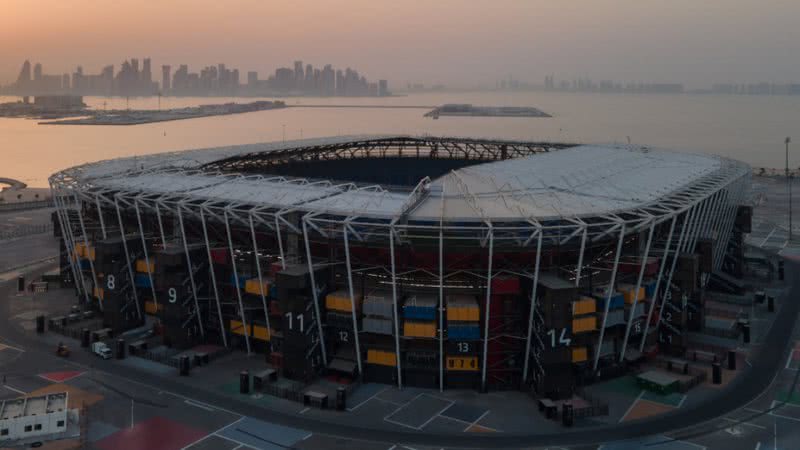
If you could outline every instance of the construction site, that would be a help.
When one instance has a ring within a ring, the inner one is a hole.
[[[752,210],[746,203],[752,172],[747,165],[727,158],[631,146],[607,146],[451,138],[396,136],[351,136],[204,149],[102,161],[64,170],[49,178],[57,209],[53,216],[61,243],[60,279],[63,286],[74,286],[81,312],[49,319],[51,328],[67,328],[69,323],[87,319],[74,336],[88,343],[145,327],[149,334],[126,345],[130,352],[188,365],[205,364],[218,353],[237,351],[259,356],[269,374],[307,385],[322,377],[343,384],[370,382],[435,390],[522,391],[553,402],[570,398],[587,385],[625,375],[643,362],[708,354],[721,361],[728,349],[690,342],[691,333],[707,330],[708,291],[744,295],[741,281],[745,261],[743,240],[750,229]],[[679,378],[641,377],[648,389],[670,393]],[[728,339],[749,333],[748,324],[730,322]]]

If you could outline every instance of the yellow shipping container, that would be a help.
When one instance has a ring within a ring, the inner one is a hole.
[[[447,371],[478,371],[478,360],[477,356],[470,356],[464,357],[460,356],[456,357],[448,356],[447,359]]]
[[[592,316],[590,317],[585,317],[573,319],[572,324],[572,333],[578,333],[596,330],[597,326],[597,322],[596,317]]]
[[[150,301],[145,301],[145,311],[146,313],[151,315],[155,315],[163,309],[163,305]]]
[[[102,300],[103,298],[104,300],[104,292],[103,288],[94,287],[93,291],[93,295],[94,297]]]
[[[268,295],[269,289],[269,280],[264,280],[262,285],[260,284],[258,278],[247,280],[245,284],[245,292],[250,294],[257,295]]]
[[[586,347],[578,347],[572,349],[572,363],[585,362],[588,358],[588,352]]]
[[[79,257],[84,257],[85,251],[85,247],[83,243],[76,243],[74,247],[75,247],[75,254]]]
[[[581,315],[588,314],[596,312],[596,299],[589,297],[581,297],[581,299],[577,301],[573,302],[573,315]]]
[[[155,273],[155,263],[152,259],[148,267],[147,260],[141,259],[136,261],[136,271],[140,273]]]
[[[636,289],[634,287],[624,291],[624,298],[626,304],[633,304],[635,300],[638,301],[643,300],[645,296],[645,291],[644,287],[639,287],[638,297],[635,293]]]
[[[404,324],[404,336],[409,337],[417,337],[436,338],[436,327],[435,323],[419,322],[406,321]]]
[[[246,329],[241,321],[231,320],[230,323],[230,331],[236,334],[243,335],[247,334],[248,336],[252,335],[252,331],[251,326],[248,325]]]
[[[255,325],[252,327],[253,333],[252,338],[263,341],[270,341],[270,337],[271,337],[269,329],[263,326]]]
[[[447,321],[479,321],[479,314],[480,316],[479,308],[475,306],[455,306],[447,308]]]
[[[327,295],[325,303],[327,309],[336,311],[351,312],[351,303],[349,294],[344,291],[337,291]],[[361,309],[360,308],[362,297],[357,294],[353,300],[357,311]]]
[[[381,350],[369,349],[367,355],[367,362],[371,364],[375,364],[387,366],[396,367],[396,357],[394,352],[386,351]]]

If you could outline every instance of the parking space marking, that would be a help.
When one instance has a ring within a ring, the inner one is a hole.
[[[780,414],[775,413],[775,410],[773,410],[768,413],[771,416],[789,420],[800,422],[800,418],[797,418]],[[774,400],[773,399],[770,409],[774,408],[776,403],[782,403]],[[788,403],[786,403],[781,406],[791,405]]]
[[[190,400],[184,400],[184,403],[188,405],[203,409],[207,411],[212,412],[216,410],[212,408],[198,402]]]
[[[7,385],[3,385],[5,388],[22,395],[26,395],[27,393],[23,391],[12,387],[6,384]]]
[[[389,389],[388,385],[387,387],[377,392],[365,400],[358,404],[350,408],[347,408],[348,411],[353,411],[375,398],[380,394],[384,392]],[[392,403],[394,402],[390,402],[388,403]],[[378,399],[381,400],[383,399]]]
[[[634,407],[643,396],[646,390],[642,390],[635,400],[634,400],[626,411],[620,419],[619,422],[621,423]]]
[[[468,426],[464,429],[465,432],[470,428],[475,425],[482,419],[490,412],[490,410],[486,410],[484,413]],[[484,427],[487,428],[491,428],[489,427]]]
[[[738,425],[744,425],[754,427],[754,428],[767,429],[766,427],[748,422],[741,421],[737,420],[727,417],[723,417],[722,419],[727,421],[732,422]]]
[[[237,423],[242,421],[245,417],[243,416],[236,420],[237,421],[232,422],[213,432],[209,433],[201,438],[185,446],[180,450],[184,450],[195,445],[196,444],[203,441],[208,438],[215,435],[224,439],[226,439],[236,442],[224,436],[218,435],[217,433]]]
[[[434,415],[429,418],[429,419],[417,428],[421,430],[432,421],[436,418],[438,417],[445,411],[454,404],[455,404],[455,402],[451,400],[446,400],[450,403]],[[437,397],[433,397],[441,400],[445,400],[440,398]]]
[[[453,405],[455,401],[431,395],[423,392],[415,396],[406,403],[400,406],[386,416],[385,416],[383,420],[390,423],[419,431],[421,430],[432,421]],[[434,399],[449,402],[446,406],[433,415],[426,421],[417,427],[394,420],[390,419],[390,418],[422,396],[426,396]]]
[[[306,407],[300,411],[299,414],[303,414],[311,409],[310,407]]]

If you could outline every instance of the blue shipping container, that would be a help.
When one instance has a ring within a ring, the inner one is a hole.
[[[623,308],[625,304],[624,299],[624,295],[616,293],[611,296],[610,301],[609,310],[617,309],[619,308]],[[606,296],[597,298],[597,303],[598,309],[605,309]]]
[[[480,340],[480,329],[478,325],[448,325],[448,339],[469,340]]]
[[[151,286],[150,279],[148,275],[146,274],[136,274],[135,277],[135,286],[139,288],[150,288]]]
[[[435,314],[436,312],[435,307],[419,306],[404,306],[403,311],[404,317],[410,319],[435,320]]]

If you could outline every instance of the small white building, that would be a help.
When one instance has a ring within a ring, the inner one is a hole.
[[[30,397],[24,397],[0,401],[0,442],[7,440],[17,440],[65,432],[67,428],[68,396],[66,392]]]

